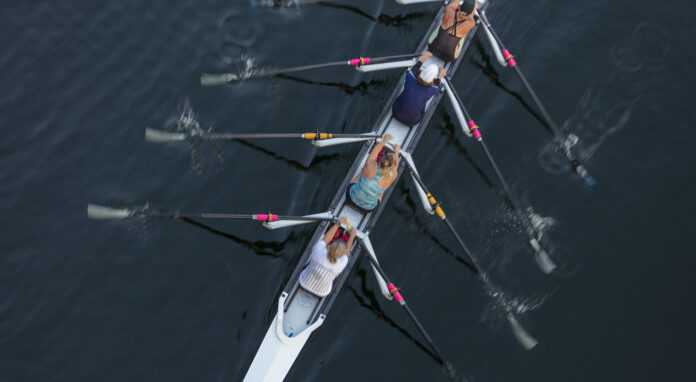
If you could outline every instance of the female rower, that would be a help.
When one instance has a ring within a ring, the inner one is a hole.
[[[349,232],[349,240],[345,242],[339,238],[332,242],[331,241],[334,237],[339,227],[338,223],[328,229],[322,240],[319,240],[313,248],[309,263],[300,274],[299,283],[305,289],[320,297],[324,297],[330,293],[332,289],[334,279],[341,273],[348,263],[348,256],[352,247],[354,239],[356,235],[356,230],[352,227]],[[348,222],[347,218],[341,217],[340,222],[344,224]]]
[[[475,0],[465,0],[460,3],[456,0],[448,4],[443,15],[441,24],[436,36],[429,41],[428,49],[437,57],[446,62],[454,61],[458,57],[463,45],[464,38],[467,34],[475,25],[474,12],[478,7],[478,2]]]
[[[351,205],[364,213],[368,213],[376,209],[380,202],[384,191],[393,183],[397,176],[400,149],[399,145],[393,144],[395,151],[386,150],[382,154],[378,161],[378,157],[386,143],[394,137],[390,134],[387,134],[382,141],[376,144],[369,155],[361,172],[352,182],[348,188],[346,196]]]
[[[445,75],[445,71],[443,67],[438,67],[432,63],[422,68],[423,63],[432,56],[431,52],[425,51],[417,62],[406,75],[403,91],[396,100],[392,108],[393,117],[397,120],[408,126],[414,126],[420,122],[423,116],[426,104],[431,97],[437,94],[441,78]]]

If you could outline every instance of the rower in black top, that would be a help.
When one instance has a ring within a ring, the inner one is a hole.
[[[437,34],[433,33],[430,38],[428,48],[431,53],[435,56],[446,62],[450,62],[456,60],[461,51],[464,39],[468,33],[475,26],[474,11],[479,8],[477,0],[465,0],[460,3],[453,1],[446,7],[440,26],[437,31]]]

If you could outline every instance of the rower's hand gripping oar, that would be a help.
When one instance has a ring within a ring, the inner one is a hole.
[[[357,142],[374,139],[383,137],[382,135],[371,133],[359,134],[327,133],[319,132],[276,134],[221,134],[193,132],[169,132],[151,128],[145,128],[145,140],[154,143],[160,143],[180,141],[184,141],[189,138],[209,141],[216,140],[238,140],[261,139],[301,139],[312,140],[312,143],[320,147],[338,144]]]
[[[525,349],[530,350],[539,342],[524,330],[515,317],[511,309],[505,302],[500,293],[495,293],[496,289],[481,268],[447,217],[439,202],[435,198],[429,191],[419,176],[415,173],[415,169],[410,167],[409,161],[403,161],[416,183],[417,187],[421,188],[426,194],[430,203],[432,208],[446,225],[466,256],[473,268],[475,273],[498,303],[506,312],[506,317],[513,333],[518,341]]]
[[[126,208],[114,208],[92,204],[88,204],[87,209],[87,214],[90,219],[124,219],[137,216],[154,216],[175,219],[181,219],[185,218],[196,219],[231,219],[252,220],[261,221],[266,228],[275,229],[321,221],[337,221],[337,217],[328,212],[303,216],[281,216],[269,213],[267,214],[236,214],[214,213],[183,213],[148,209],[148,207],[138,209]]]
[[[482,137],[480,130],[467,111],[458,95],[454,90],[449,77],[444,77],[444,83],[445,89],[452,103],[452,107],[462,116],[459,121],[463,129],[466,127],[481,145],[502,186],[511,205],[518,219],[525,229],[528,235],[530,244],[535,251],[535,258],[542,271],[548,274],[554,270],[556,266],[538,241],[537,233],[527,218],[520,209],[512,193]]]
[[[546,123],[550,128],[558,144],[563,150],[570,163],[571,169],[579,176],[590,186],[594,186],[598,183],[595,178],[591,176],[585,167],[580,163],[579,159],[575,156],[570,147],[572,145],[567,145],[568,137],[563,134],[555,123],[538,97],[517,64],[515,58],[505,47],[500,38],[490,24],[484,12],[479,12],[477,9],[477,14],[481,19],[487,34],[491,40],[491,44],[496,56],[501,55],[503,56],[504,63],[499,60],[504,67],[508,65],[514,69],[529,94],[540,111]]]
[[[447,363],[438,348],[436,347],[431,338],[414,314],[399,291],[399,290],[390,280],[373,255],[374,252],[368,238],[368,240],[363,240],[368,236],[363,234],[362,236],[358,236],[361,240],[362,247],[366,249],[364,252],[372,266],[381,276],[381,278],[385,280],[389,293],[404,309],[411,320],[412,320],[428,343],[441,364],[446,367],[449,374],[454,376],[454,370],[452,365],[448,362]]]
[[[412,61],[416,54],[405,54],[403,55],[398,55],[372,58],[368,57],[360,57],[347,60],[317,64],[300,66],[288,68],[257,72],[249,75],[240,75],[232,73],[214,74],[203,73],[200,79],[202,86],[208,86],[221,85],[227,83],[231,83],[244,80],[268,77],[277,75],[329,67],[344,66],[353,66],[357,67],[364,66],[371,66],[367,64],[395,61],[401,62],[402,66],[384,66],[380,68],[371,68],[374,70],[386,69],[403,66]]]

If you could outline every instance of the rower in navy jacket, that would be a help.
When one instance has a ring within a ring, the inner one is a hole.
[[[432,64],[427,65],[422,68],[423,63],[433,54],[426,50],[417,62],[407,74],[403,90],[393,105],[392,112],[394,118],[407,126],[415,126],[421,121],[427,101],[438,92],[438,88],[440,80],[445,74],[445,69]]]

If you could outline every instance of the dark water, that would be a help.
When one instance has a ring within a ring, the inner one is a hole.
[[[274,312],[276,296],[306,243],[312,226],[271,232],[249,222],[205,222],[209,228],[168,220],[95,221],[86,219],[87,202],[119,206],[153,206],[193,211],[306,214],[324,210],[359,148],[348,145],[320,151],[304,141],[203,144],[193,151],[185,144],[159,145],[143,142],[144,126],[173,128],[188,99],[202,126],[232,132],[367,131],[399,78],[399,72],[361,75],[348,69],[330,69],[297,75],[301,80],[273,79],[217,88],[201,88],[199,73],[225,71],[253,58],[257,66],[288,66],[343,59],[361,54],[376,56],[413,52],[434,15],[435,4],[402,7],[390,0],[342,2],[355,8],[324,5],[271,7],[245,1],[4,2],[0,8],[0,165],[1,248],[0,265],[0,381],[234,381],[242,378]],[[519,346],[479,282],[453,255],[458,249],[443,225],[420,209],[410,181],[402,179],[371,237],[383,265],[459,375],[473,381],[691,380],[694,349],[692,280],[695,182],[694,51],[693,2],[684,0],[661,4],[646,1],[576,2],[571,0],[527,2],[497,0],[488,15],[563,131],[580,136],[580,152],[600,185],[589,190],[570,174],[548,144],[551,136],[517,97],[526,95],[514,74],[497,66],[481,34],[453,80],[457,89],[486,134],[487,142],[517,196],[548,223],[545,238],[560,271],[548,277],[541,273],[479,147],[458,132],[450,106],[441,105],[414,155],[426,183],[443,202],[448,215],[495,282],[515,304],[521,322],[541,343],[528,353]],[[423,341],[398,306],[380,298],[366,263],[360,262],[327,319],[300,356],[287,380],[447,380],[439,367],[421,348]]]

